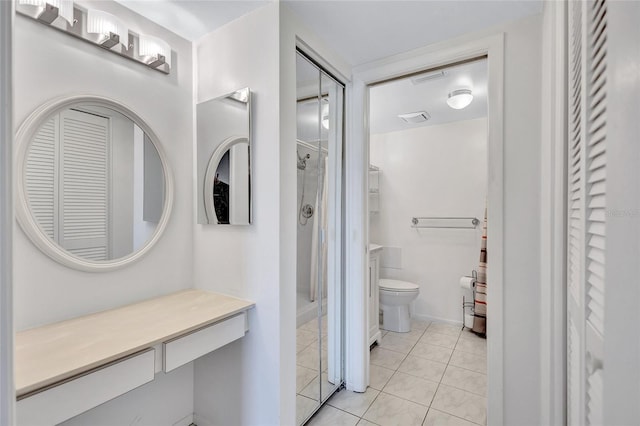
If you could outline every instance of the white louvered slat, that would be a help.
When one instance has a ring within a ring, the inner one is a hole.
[[[602,404],[603,396],[603,369],[597,369],[588,377],[587,384],[588,389],[587,394],[587,420],[589,425],[603,425],[603,408]]]
[[[577,328],[571,319],[568,320],[568,336],[567,347],[568,367],[567,382],[568,404],[568,425],[580,425],[581,423],[578,415],[580,404],[580,360],[581,356],[580,341],[580,337]]]
[[[604,336],[604,307],[606,290],[605,285],[606,235],[606,70],[606,5],[604,0],[588,3],[589,30],[587,55],[589,79],[589,86],[587,91],[588,118],[588,132],[586,136],[587,164],[587,221],[586,238],[587,242],[586,257],[587,278],[586,283],[586,315],[588,323],[602,336]]]
[[[61,197],[60,242],[61,246],[77,256],[91,260],[108,260],[109,204],[109,142],[110,138],[109,119],[75,110],[61,112],[61,150],[62,154],[61,169]]]
[[[58,118],[54,117],[43,124],[31,143],[26,160],[26,183],[28,200],[32,214],[44,233],[51,239],[55,241],[56,199],[56,148],[58,136]]]
[[[605,273],[606,254],[607,162],[606,138],[607,134],[607,0],[569,1],[569,38],[570,56],[569,60],[568,111],[569,122],[568,147],[568,188],[568,283],[571,297],[567,303],[568,331],[567,362],[568,419],[570,425],[602,425],[602,378],[604,373],[602,360],[605,325],[606,280]]]
[[[71,253],[78,257],[88,260],[97,261],[104,260],[107,256],[106,246],[91,248],[73,249],[68,249]]]
[[[583,163],[582,159],[583,151],[581,142],[582,118],[581,84],[582,62],[581,58],[582,42],[580,35],[581,31],[581,8],[577,4],[572,4],[570,28],[572,36],[570,40],[571,46],[570,89],[570,104],[569,143],[570,147],[569,156],[569,186],[568,190],[569,198],[568,271],[568,281],[569,293],[577,304],[580,299],[581,261],[581,237],[583,233],[582,220],[583,216],[582,209]]]

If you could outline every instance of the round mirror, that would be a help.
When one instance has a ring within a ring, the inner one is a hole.
[[[173,185],[166,158],[153,131],[131,110],[112,100],[98,97],[74,97],[48,103],[37,110],[23,123],[16,136],[19,143],[17,169],[17,218],[29,238],[45,253],[60,263],[73,268],[88,271],[112,270],[126,265],[142,257],[159,238],[167,223],[171,208]]]

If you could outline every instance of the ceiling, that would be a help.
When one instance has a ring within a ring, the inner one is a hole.
[[[422,82],[413,83],[412,78],[407,78],[390,82],[372,87],[370,91],[370,133],[385,133],[419,127],[473,119],[487,116],[487,59],[476,61],[444,69],[444,75],[428,72],[414,77],[416,80],[426,76],[432,77]],[[446,102],[449,93],[455,89],[468,88],[472,90],[473,100],[470,105],[463,109],[457,110],[450,108]],[[432,117],[424,122],[417,124],[409,124],[398,118],[398,114],[416,112],[425,111]]]
[[[270,0],[114,0],[117,2],[164,27],[190,41],[194,41],[222,26],[260,7],[270,3]]]
[[[543,2],[538,0],[463,1],[459,0],[439,1],[423,0],[413,1],[391,0],[346,1],[316,0],[283,0],[303,21],[346,61],[354,66],[486,28],[505,22],[542,12]]]
[[[446,1],[420,0],[413,1],[395,0],[369,0],[365,1],[351,0],[283,0],[282,2],[295,12],[309,27],[346,61],[354,66],[495,25],[542,12],[543,2],[539,0],[502,0],[496,1],[474,0],[450,0]],[[235,19],[270,2],[270,0],[115,0],[125,6],[189,40],[193,41]]]

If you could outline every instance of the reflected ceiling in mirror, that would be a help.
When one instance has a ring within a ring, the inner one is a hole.
[[[198,224],[208,224],[247,225],[251,223],[251,127],[250,123],[251,93],[248,87],[217,98],[197,104],[197,156],[198,178]]]
[[[68,266],[89,271],[113,269],[127,264],[143,255],[158,238],[165,225],[170,211],[172,186],[165,158],[151,129],[131,111],[113,101],[101,98],[73,98],[41,108],[32,115],[19,131],[20,151],[18,188],[19,200],[17,207],[18,219],[28,235],[46,254]]]

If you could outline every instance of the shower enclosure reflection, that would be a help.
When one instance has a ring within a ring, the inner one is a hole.
[[[297,424],[303,424],[342,384],[342,325],[341,321],[342,305],[341,209],[342,149],[342,124],[344,87],[299,53],[297,57],[297,141],[296,145],[297,165],[297,298]]]

